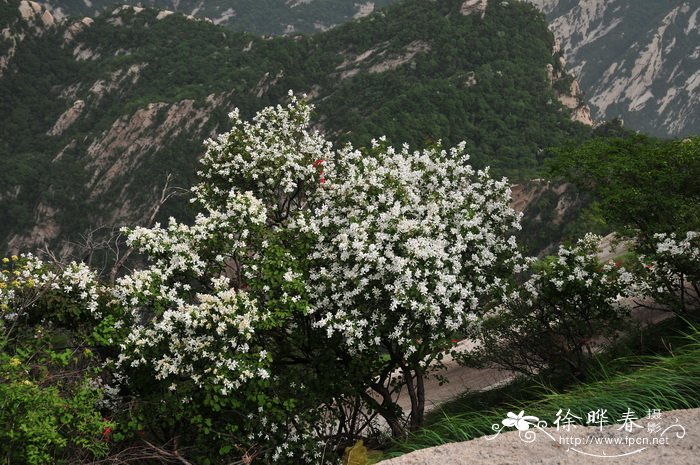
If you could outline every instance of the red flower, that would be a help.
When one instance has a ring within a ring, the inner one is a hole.
[[[111,437],[112,431],[111,427],[107,426],[104,430],[102,436],[103,440],[108,441],[109,441],[110,437]],[[105,417],[103,417],[103,422],[108,422],[108,419]]]
[[[317,159],[316,161],[312,163],[313,168],[314,167],[317,167],[321,165],[324,161],[324,159]],[[319,172],[320,178],[320,182],[321,184],[325,183],[324,171],[321,169]]]

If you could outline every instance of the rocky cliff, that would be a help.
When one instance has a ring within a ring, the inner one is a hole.
[[[0,5],[2,16],[6,18],[5,23],[0,25],[0,78],[8,67],[19,46],[27,37],[40,36],[55,25],[54,17],[42,4],[32,1],[23,0],[17,4],[8,0],[1,0]]]
[[[655,0],[529,0],[546,13],[551,28],[560,42],[567,63],[580,82],[595,119],[621,118],[627,127],[658,136],[677,137],[700,133],[700,62],[700,2],[688,0],[659,1]]]

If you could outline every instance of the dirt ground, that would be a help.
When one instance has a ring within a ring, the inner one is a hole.
[[[635,421],[641,428],[632,427],[633,431],[629,432],[620,424],[598,427],[587,427],[579,426],[568,431],[554,427],[539,429],[532,427],[528,430],[519,432],[513,428],[507,428],[496,437],[488,436],[465,442],[448,444],[418,451],[393,459],[380,462],[381,465],[473,465],[544,464],[548,465],[601,464],[629,465],[636,464],[697,465],[700,461],[700,409],[660,412],[660,419],[649,419],[645,417]],[[546,419],[551,425],[553,419]],[[650,424],[658,425],[650,429]]]

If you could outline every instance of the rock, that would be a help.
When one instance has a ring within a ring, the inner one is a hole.
[[[45,27],[50,27],[54,25],[54,19],[51,13],[47,10],[42,14],[41,19]]]
[[[610,424],[606,426],[577,426],[569,431],[550,427],[541,430],[533,427],[526,431],[520,432],[511,429],[496,436],[487,436],[464,442],[456,443],[420,450],[389,460],[380,462],[380,465],[482,465],[530,463],[553,465],[598,465],[602,463],[613,463],[617,465],[629,465],[643,463],[663,463],[667,465],[688,465],[697,463],[697,445],[700,440],[700,409],[661,412],[661,420],[655,420],[665,427],[673,424],[665,434],[651,433],[641,429],[629,433],[618,424]],[[652,421],[643,417],[635,422],[647,425]],[[653,438],[662,438],[666,440],[653,444]],[[648,444],[637,445],[646,437]],[[619,443],[613,442],[615,438],[621,438]],[[624,440],[633,440],[630,445]],[[611,442],[603,442],[608,437]],[[639,412],[640,417],[647,414]],[[552,419],[545,419],[551,424]]]
[[[175,12],[167,10],[166,10],[161,10],[156,17],[157,20],[162,20],[162,19],[171,15]]]
[[[465,0],[460,9],[460,13],[466,16],[475,13],[481,13],[482,18],[484,16],[487,5],[487,0]]]
[[[358,10],[353,17],[356,19],[368,16],[369,15],[375,10],[375,4],[372,2],[367,2],[363,4],[354,4],[357,6]]]
[[[700,48],[698,40],[700,32],[700,4],[696,1],[661,2],[650,0],[527,0],[547,14],[550,27],[561,44],[561,50],[565,52],[567,61],[575,72],[587,94],[587,101],[596,119],[626,118],[631,128],[661,137],[682,137],[697,133],[700,109],[696,103],[700,98]]]
[[[546,67],[547,79],[551,86],[552,82],[553,84],[554,76],[554,70],[553,65],[549,64],[547,64]]]
[[[405,53],[402,55],[394,57],[373,65],[367,70],[370,74],[383,72],[395,69],[402,65],[407,63],[413,59],[417,54],[430,52],[431,48],[429,44],[423,41],[415,40],[404,47]]]
[[[24,0],[22,0],[19,6],[19,10],[21,15],[24,20],[29,20],[34,17],[34,11],[32,7],[28,1]]]
[[[594,121],[592,117],[590,107],[585,103],[580,105],[572,111],[572,120],[577,121],[583,124],[590,126],[594,126]]]
[[[91,27],[94,23],[94,19],[85,16],[82,20],[74,22],[65,30],[64,35],[64,45],[66,45],[73,41],[76,36],[87,27]]]
[[[65,111],[58,119],[54,125],[47,133],[47,135],[56,136],[61,134],[69,127],[70,127],[81,114],[85,107],[85,102],[82,100],[77,100],[73,103],[72,107]]]

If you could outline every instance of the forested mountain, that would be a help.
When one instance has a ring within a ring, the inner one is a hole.
[[[658,136],[680,137],[700,133],[700,62],[700,2],[687,0],[529,0],[546,13],[552,29],[559,40],[568,65],[579,79],[595,119],[622,118],[627,127]]]
[[[109,8],[123,4],[163,9],[209,19],[215,23],[238,30],[261,34],[290,34],[300,32],[316,32],[325,30],[352,19],[365,16],[395,0],[206,0],[49,0],[44,2],[56,17],[84,15],[94,16]]]
[[[292,38],[264,38],[237,32],[204,21],[151,9],[120,7],[95,18],[59,22],[36,3],[0,0],[0,61],[0,239],[12,249],[34,249],[47,242],[72,239],[88,229],[143,222],[149,217],[169,172],[173,174],[172,185],[191,186],[204,139],[228,128],[227,114],[237,106],[245,117],[264,106],[284,101],[289,89],[306,94],[316,106],[316,125],[337,142],[366,143],[385,133],[391,142],[425,146],[442,139],[447,146],[465,139],[475,165],[491,165],[499,173],[522,179],[533,175],[548,147],[589,137],[590,127],[570,120],[573,112],[558,100],[580,108],[575,97],[567,96],[572,80],[562,67],[543,15],[526,3],[443,0],[434,2],[407,0],[324,33]],[[186,198],[168,201],[160,216],[188,214]]]

